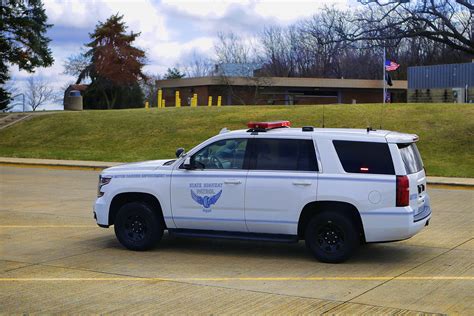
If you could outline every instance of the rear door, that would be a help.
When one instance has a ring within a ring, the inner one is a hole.
[[[245,219],[249,232],[293,235],[297,235],[297,225],[300,212],[307,203],[315,201],[317,190],[318,166],[316,158],[314,142],[310,137],[304,139],[272,138],[266,135],[258,135],[251,142],[250,149],[252,153],[245,192]]]
[[[399,149],[403,163],[405,167],[406,173],[409,179],[410,206],[414,211],[414,220],[417,221],[421,220],[426,217],[431,213],[429,197],[426,188],[427,180],[421,157],[417,147],[415,143],[400,143],[396,145]]]

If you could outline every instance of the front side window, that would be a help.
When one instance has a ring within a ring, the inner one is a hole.
[[[345,171],[349,173],[387,174],[391,175],[395,174],[393,163],[389,148],[387,143],[366,142],[352,141],[335,141],[333,143],[341,163]]]
[[[312,140],[284,139],[269,139],[264,138],[255,140],[255,159],[253,169],[260,170],[281,170],[304,171],[317,171],[318,169],[314,145]]]
[[[248,139],[230,139],[217,141],[205,147],[194,154],[191,158],[197,168],[202,169],[243,169],[245,155]]]

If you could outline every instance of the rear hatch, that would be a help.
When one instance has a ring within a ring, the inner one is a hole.
[[[405,168],[409,182],[409,205],[414,211],[414,221],[418,221],[424,219],[431,213],[429,197],[426,186],[427,182],[426,176],[421,157],[415,142],[408,143],[397,143]],[[412,140],[418,140],[416,138]]]

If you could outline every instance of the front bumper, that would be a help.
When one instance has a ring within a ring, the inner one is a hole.
[[[95,219],[98,226],[106,228],[109,227],[108,218],[108,209],[107,204],[104,198],[103,199],[102,197],[97,199],[93,207],[93,211],[94,219]]]

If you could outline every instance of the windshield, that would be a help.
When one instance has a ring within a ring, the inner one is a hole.
[[[407,174],[411,174],[419,172],[423,169],[423,163],[419,152],[417,147],[415,143],[408,144],[398,144],[400,151],[406,170]]]

